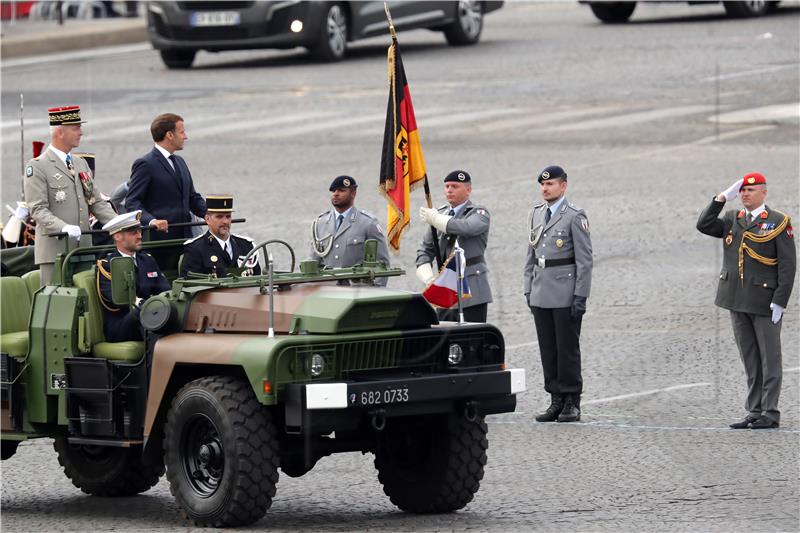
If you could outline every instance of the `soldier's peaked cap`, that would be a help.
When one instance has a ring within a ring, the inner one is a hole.
[[[141,225],[140,218],[141,220],[141,210],[137,210],[135,211],[118,215],[105,224],[101,230],[108,231],[110,235],[112,235],[120,231],[130,228],[140,227]]]
[[[346,175],[342,175],[335,178],[332,182],[329,188],[330,191],[334,191],[338,189],[343,188],[356,189],[358,186],[355,179]]]
[[[766,185],[766,178],[762,174],[755,172],[746,174],[743,178],[743,181],[740,190],[746,186],[755,185]]]
[[[567,174],[562,167],[555,165],[551,165],[542,170],[536,180],[540,183],[545,180],[554,179],[560,179],[567,180]]]
[[[76,105],[70,106],[63,106],[51,108],[48,109],[49,119],[49,126],[72,125],[80,124],[86,122],[81,120],[80,107]]]
[[[471,183],[471,177],[469,173],[463,170],[454,170],[447,175],[444,179],[444,183],[451,182]]]
[[[210,195],[206,197],[207,213],[231,213],[233,210],[233,196],[228,194],[219,194],[217,195]]]

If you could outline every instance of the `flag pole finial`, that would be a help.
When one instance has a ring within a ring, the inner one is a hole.
[[[384,7],[387,19],[389,26],[389,30],[393,40],[396,40],[397,37],[396,32],[387,2],[384,2]]]

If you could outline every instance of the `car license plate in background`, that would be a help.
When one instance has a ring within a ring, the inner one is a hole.
[[[238,26],[241,22],[241,16],[239,12],[233,11],[220,11],[218,12],[194,12],[191,14],[190,25],[196,27],[221,26]]]

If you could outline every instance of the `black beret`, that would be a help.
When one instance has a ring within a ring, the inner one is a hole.
[[[444,179],[444,183],[451,182],[471,183],[471,178],[468,172],[461,170],[456,170],[449,173]]]
[[[342,188],[356,189],[358,186],[355,179],[349,176],[342,175],[335,178],[332,182],[330,186],[329,190],[332,191]]]
[[[545,169],[539,174],[537,181],[540,183],[544,180],[553,179],[560,179],[567,180],[567,175],[563,168],[556,165],[545,167]]]

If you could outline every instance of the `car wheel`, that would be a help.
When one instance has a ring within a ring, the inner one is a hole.
[[[590,5],[592,11],[598,19],[606,23],[622,23],[627,21],[631,16],[636,6],[636,2],[593,2]]]
[[[481,416],[471,422],[458,414],[447,417],[413,418],[391,420],[382,433],[375,451],[375,466],[384,491],[394,505],[406,512],[419,513],[445,513],[461,509],[471,501],[479,488],[487,459],[486,452],[488,447],[487,426]]]
[[[319,37],[316,43],[310,47],[310,51],[316,59],[327,62],[334,62],[343,59],[346,53],[348,30],[347,24],[348,22],[344,7],[339,4],[331,4],[328,7],[321,25]]]
[[[186,517],[198,526],[229,527],[251,524],[262,518],[272,503],[278,480],[279,453],[275,427],[272,423],[269,411],[258,402],[248,382],[234,377],[213,376],[195,380],[184,386],[175,397],[167,416],[164,435],[165,460],[170,490]]]
[[[740,18],[755,17],[761,16],[767,13],[770,9],[772,3],[764,0],[756,0],[754,1],[728,1],[724,2],[724,6],[728,15],[732,17]]]
[[[65,475],[71,480],[74,485],[85,493],[97,496],[112,497],[132,496],[146,491],[156,484],[164,472],[163,464],[146,465],[142,461],[142,446],[118,447],[69,444],[66,434],[55,436],[54,447],[58,456],[58,462],[63,467]]]
[[[162,60],[169,69],[188,69],[191,67],[196,55],[196,50],[161,50],[160,53]]]
[[[444,33],[449,45],[460,46],[475,44],[479,41],[483,25],[483,14],[482,5],[481,1],[464,0],[458,1],[457,12],[457,19],[449,26],[444,29]]]

